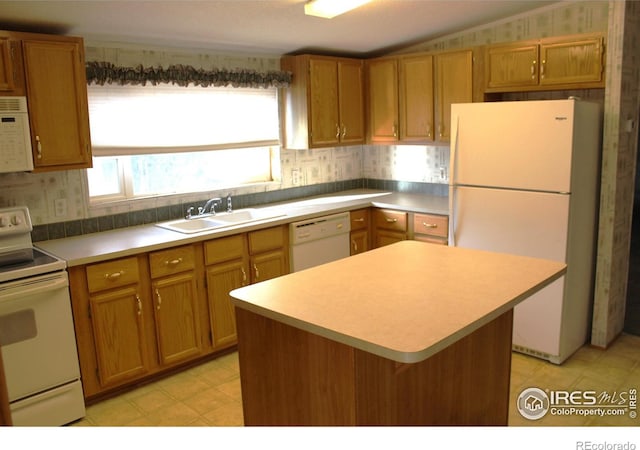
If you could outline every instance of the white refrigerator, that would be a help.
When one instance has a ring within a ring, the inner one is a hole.
[[[449,245],[502,252],[567,262],[567,274],[518,305],[514,312],[513,349],[560,364],[585,343],[589,336],[592,311],[600,177],[601,119],[600,105],[574,99],[562,100],[453,104],[452,109],[452,134],[449,171],[450,179],[449,193],[450,213]],[[496,278],[488,282],[500,282],[500,273]]]

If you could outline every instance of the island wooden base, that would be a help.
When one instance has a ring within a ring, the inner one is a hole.
[[[399,363],[284,324],[240,308],[236,308],[241,382],[245,425],[507,425],[508,416],[513,314],[511,310],[484,326],[422,362],[411,364]]]

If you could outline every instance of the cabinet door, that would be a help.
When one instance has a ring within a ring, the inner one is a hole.
[[[540,57],[541,61],[540,74],[540,85],[550,85],[576,83],[599,82],[603,79],[604,68],[603,61],[603,46],[601,37],[596,37],[575,41],[548,43],[543,43],[540,47]]]
[[[169,365],[200,355],[202,348],[198,309],[198,297],[195,276],[194,272],[186,272],[157,280],[152,283],[158,347],[161,365]]]
[[[232,304],[229,292],[237,288],[244,286],[248,284],[248,271],[244,261],[240,259],[207,267],[206,271],[207,283],[207,290],[209,305],[211,327],[213,335],[213,343],[215,348],[225,347],[236,343],[237,339],[234,308]]]
[[[350,255],[354,255],[359,254],[365,252],[369,250],[369,235],[368,230],[364,229],[366,230],[352,231],[350,234],[351,247],[350,250]]]
[[[362,144],[365,140],[364,117],[363,86],[363,62],[359,60],[348,61],[346,60],[338,60],[338,80],[340,128],[340,141],[344,144]]]
[[[470,50],[440,54],[436,56],[436,69],[437,73],[436,78],[437,88],[436,103],[436,120],[437,140],[442,141],[449,141],[452,132],[450,124],[451,120],[451,105],[454,103],[467,103],[472,102],[473,98],[472,81],[473,77],[472,54]]]
[[[24,95],[24,88],[22,80],[23,71],[21,69],[22,64],[21,53],[19,46],[19,42],[8,38],[0,37],[0,95]]]
[[[91,167],[91,145],[90,141],[85,70],[82,42],[25,40],[23,44],[23,51],[28,99],[28,104],[34,154],[34,165],[36,169],[53,170]]]
[[[329,59],[310,59],[310,114],[311,118],[310,129],[310,137],[311,145],[321,146],[334,145],[339,144],[340,130],[339,110],[338,101],[338,89],[337,66],[335,60]]]
[[[374,236],[375,244],[375,248],[376,248],[402,241],[407,239],[406,233],[392,231],[380,229],[376,229]]]
[[[368,61],[368,78],[369,82],[368,86],[369,100],[369,124],[372,142],[392,142],[398,140],[398,80],[397,59],[381,59]]]
[[[520,44],[490,47],[486,51],[486,88],[500,88],[530,86],[536,86],[538,83],[538,47],[537,43],[522,43]]]
[[[430,141],[434,140],[433,123],[434,100],[433,95],[433,55],[420,55],[418,56],[399,58],[399,107],[400,141]]]
[[[137,285],[96,294],[90,297],[90,306],[100,383],[103,387],[139,377],[148,371],[147,357],[144,334],[145,320],[143,313],[142,301],[139,295]]]
[[[283,250],[277,250],[252,256],[250,257],[251,273],[251,282],[254,283],[263,281],[278,277],[287,273],[286,262],[286,258]]]

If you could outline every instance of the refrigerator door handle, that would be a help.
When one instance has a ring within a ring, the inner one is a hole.
[[[455,115],[457,116],[452,117],[452,126],[454,130],[452,134],[451,151],[452,153],[450,157],[451,164],[450,171],[450,179],[449,181],[450,185],[454,185],[456,182],[456,169],[458,157],[458,153],[459,149],[458,147],[459,133],[459,116]]]
[[[459,119],[457,115],[452,118],[452,124],[454,127],[454,132],[452,136],[450,177],[449,184],[449,229],[448,233],[449,237],[449,246],[456,246],[455,231],[455,223],[456,217],[455,204],[456,206],[455,197],[456,187],[455,183],[456,177],[456,168],[458,151]]]
[[[456,221],[455,200],[456,186],[450,184],[449,191],[449,219],[448,223],[449,227],[448,233],[449,239],[448,246],[456,246],[455,231],[455,219]]]

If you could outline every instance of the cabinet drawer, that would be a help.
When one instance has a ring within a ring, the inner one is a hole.
[[[86,267],[87,280],[89,292],[95,292],[137,283],[139,279],[138,261],[136,257],[131,257],[90,265]]]
[[[153,252],[149,255],[151,278],[155,278],[191,270],[195,268],[195,258],[193,246],[183,246],[175,248]]]
[[[446,238],[448,234],[448,216],[415,213],[413,222],[415,234],[427,235]]]
[[[254,254],[266,251],[283,248],[285,245],[283,227],[278,226],[261,230],[254,231],[248,233],[249,239],[249,250],[250,254]]]
[[[367,229],[369,224],[369,209],[359,209],[361,210],[350,211],[350,221],[351,231],[355,231],[360,230]]]
[[[376,209],[374,212],[374,219],[375,227],[379,229],[384,229],[394,231],[407,232],[407,213],[397,211],[381,209]]]
[[[245,252],[245,241],[244,234],[240,234],[217,239],[206,242],[204,246],[205,258],[205,264],[208,265],[231,260],[242,258]]]

